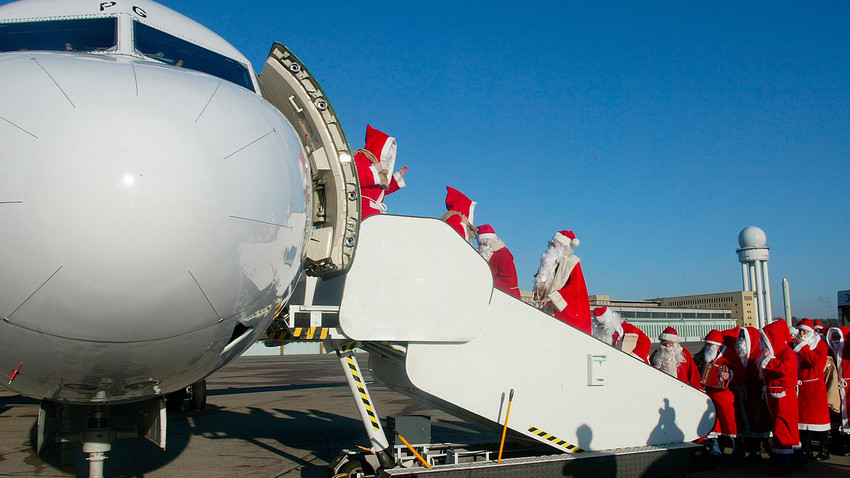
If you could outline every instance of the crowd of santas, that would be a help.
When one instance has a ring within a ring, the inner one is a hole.
[[[714,456],[722,456],[724,447],[731,446],[733,463],[738,464],[747,458],[760,459],[762,446],[770,453],[774,465],[768,474],[779,475],[789,474],[792,467],[810,460],[829,460],[831,451],[846,456],[850,450],[850,399],[846,378],[850,378],[850,348],[845,348],[845,340],[850,329],[843,327],[824,328],[820,322],[803,319],[791,329],[785,321],[779,320],[759,329],[751,327],[737,327],[723,331],[712,330],[705,338],[705,345],[693,360],[686,353],[678,357],[678,377],[696,387],[704,389],[715,405],[717,416],[715,428],[704,442]]]
[[[708,394],[715,406],[717,417],[714,429],[702,442],[714,457],[723,457],[725,447],[731,447],[730,464],[739,465],[748,459],[760,460],[763,447],[770,455],[773,463],[769,475],[786,475],[795,466],[810,460],[829,460],[831,451],[844,456],[850,455],[850,391],[847,386],[850,375],[850,349],[845,343],[850,327],[833,327],[825,330],[820,322],[803,319],[792,329],[783,320],[776,321],[760,329],[752,327],[737,327],[722,331],[713,330],[704,338],[705,345],[694,357],[682,346],[675,328],[667,327],[659,337],[660,345],[648,359],[651,365]],[[594,309],[593,335],[611,345],[628,330],[619,315],[604,308]],[[644,336],[638,343],[639,359],[648,349],[648,339]]]
[[[534,279],[533,298],[539,308],[559,319],[707,393],[714,403],[717,415],[715,429],[703,441],[713,455],[722,456],[724,447],[732,447],[732,464],[740,464],[747,458],[760,459],[763,446],[770,453],[774,466],[768,474],[776,475],[789,474],[792,464],[829,459],[831,443],[838,453],[845,455],[850,447],[850,386],[850,348],[844,347],[850,328],[832,327],[825,331],[819,323],[804,318],[792,329],[783,321],[774,322],[762,328],[740,327],[722,331],[712,330],[705,338],[705,347],[694,357],[682,346],[675,328],[667,327],[659,337],[660,347],[649,356],[650,340],[640,329],[623,321],[619,314],[604,307],[590,311],[588,294],[579,258],[572,253],[579,241],[572,231],[560,231],[550,240]],[[393,174],[397,147],[395,139],[367,125],[366,147],[353,152],[361,188],[362,218],[386,212],[384,197],[403,187],[407,166]],[[477,239],[479,252],[489,263],[496,288],[516,297],[520,297],[513,257],[490,225],[474,226],[475,203],[455,188],[447,187],[446,212],[441,218],[468,242]]]

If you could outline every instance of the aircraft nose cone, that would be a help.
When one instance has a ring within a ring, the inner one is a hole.
[[[34,52],[5,54],[0,59],[0,263],[0,318],[24,328],[60,337],[102,341],[148,341],[186,334],[223,323],[248,309],[261,309],[291,286],[300,271],[305,233],[309,229],[307,185],[301,145],[290,125],[276,110],[246,89],[200,73],[119,58]]]
[[[188,270],[198,258],[209,252],[208,244],[222,228],[226,185],[220,159],[209,148],[201,135],[185,121],[177,121],[165,110],[143,103],[127,101],[112,101],[78,106],[66,116],[66,120],[49,133],[49,141],[41,141],[41,157],[50,159],[47,166],[32,170],[25,202],[38,239],[67,267],[86,278],[105,284],[123,286],[142,286],[162,282]]]

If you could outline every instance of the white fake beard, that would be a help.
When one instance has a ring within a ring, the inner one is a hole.
[[[739,357],[745,368],[748,365],[749,355],[749,345],[747,340],[740,335],[736,343],[736,350]]]
[[[705,363],[709,363],[714,361],[717,358],[719,346],[711,344],[713,345],[707,345],[704,350],[704,354],[703,358]]]
[[[544,253],[541,258],[540,266],[535,277],[534,290],[540,290],[546,293],[550,292],[550,288],[553,284],[555,272],[558,265],[563,259],[571,254],[571,249],[558,243],[554,243],[550,242],[549,248]]]
[[[485,260],[489,261],[492,256],[494,252],[492,248],[498,239],[484,238],[479,237],[477,240],[478,242],[478,252]]]
[[[659,354],[657,354],[653,364],[655,367],[673,377],[677,377],[677,371],[679,364],[684,363],[685,359],[682,350],[682,346],[679,344],[675,344],[670,347],[661,346]]]
[[[483,243],[479,240],[478,252],[484,259],[488,261],[492,256],[493,252],[491,248],[491,244],[487,243]]]
[[[809,332],[803,336],[802,342],[807,344],[813,350],[817,345],[820,340],[820,334],[813,332]]]
[[[610,318],[607,320],[598,320],[602,317],[594,317],[592,324],[592,332],[593,336],[609,345],[613,345],[613,335],[618,332],[622,335],[621,319],[619,321],[615,318]]]

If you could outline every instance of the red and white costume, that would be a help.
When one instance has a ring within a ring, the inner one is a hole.
[[[737,420],[739,434],[748,438],[763,439],[769,437],[771,428],[770,416],[763,395],[763,386],[758,367],[758,361],[761,355],[761,350],[759,346],[760,335],[759,330],[753,327],[744,327],[739,329],[738,338],[735,349],[739,358],[738,362],[733,363],[733,381],[735,388],[738,415]]]
[[[702,389],[700,373],[691,354],[688,350],[681,346],[679,337],[676,330],[672,327],[668,325],[659,336],[659,340],[663,340],[671,344],[670,346],[662,346],[653,352],[650,361],[653,366],[673,376],[697,389]],[[675,376],[672,369],[675,365]]]
[[[406,186],[401,173],[392,174],[395,163],[397,147],[395,138],[367,125],[365,141],[365,148],[354,151],[354,158],[361,190],[361,218],[364,219],[372,215],[386,213],[386,207],[383,201],[386,196]],[[379,173],[383,170],[384,174]]]
[[[633,335],[637,337],[637,342],[635,347],[629,354],[633,356],[648,364],[649,364],[649,356],[651,348],[651,341],[645,333],[637,327],[627,322],[622,322],[622,326],[624,333],[623,339],[617,342],[617,347],[622,349],[622,344],[626,337]]]
[[[829,328],[827,335],[827,340],[831,354],[835,362],[835,366],[838,377],[840,401],[840,423],[838,429],[842,434],[850,434],[850,382],[850,351],[850,347],[847,346],[847,341],[850,336],[850,328],[843,326]]]
[[[459,233],[463,238],[469,242],[476,234],[476,229],[474,225],[474,208],[477,203],[471,200],[458,190],[447,186],[447,194],[445,202],[447,211],[441,218]]]
[[[634,349],[627,352],[632,356],[639,359],[645,363],[649,363],[648,358],[651,346],[651,341],[645,333],[638,328],[631,324],[624,322],[620,315],[607,307],[601,307],[593,309],[593,314],[592,335],[598,339],[623,351],[624,342],[628,339],[631,342],[635,342]]]
[[[813,323],[813,327],[815,332],[820,335],[825,339],[826,337],[827,330],[825,329],[823,324],[819,319],[815,319]]]
[[[735,395],[731,386],[725,389],[707,386],[705,390],[713,402],[717,413],[717,419],[715,427],[709,437],[718,436],[737,437],[737,428],[735,404]],[[723,345],[724,337],[718,330],[711,330],[704,340],[705,344],[703,364],[713,363],[730,367],[730,381],[735,374],[730,362],[737,360],[737,355],[734,351]]]
[[[494,281],[494,287],[518,299],[520,298],[520,291],[518,285],[517,274],[513,256],[504,243],[496,234],[493,228],[488,223],[478,227],[478,251],[488,262]]]
[[[789,455],[801,446],[798,425],[799,414],[797,392],[797,371],[798,365],[797,356],[787,343],[793,340],[785,321],[780,320],[767,325],[760,331],[763,354],[758,364],[764,384],[764,393],[771,415],[773,435],[772,448],[774,454]]]
[[[591,313],[586,284],[580,264],[580,258],[573,254],[573,248],[578,246],[580,242],[572,231],[561,231],[555,234],[541,260],[541,265],[535,277],[534,295],[536,299],[543,299],[548,298],[551,302],[545,305],[544,310],[548,313],[553,313],[556,318],[587,333],[592,335]]]
[[[830,431],[829,407],[824,373],[828,354],[828,346],[818,333],[814,329],[812,322],[808,319],[802,319],[797,326],[800,331],[806,330],[808,334],[802,335],[802,341],[795,346],[794,351],[797,355],[798,361],[798,399],[800,404],[799,409],[799,421],[798,426],[800,430],[817,431]]]

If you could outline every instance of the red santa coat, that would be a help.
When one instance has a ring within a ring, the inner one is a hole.
[[[504,246],[493,252],[488,261],[494,281],[494,287],[518,299],[520,298],[520,291],[518,285],[518,279],[513,254]]]
[[[684,362],[680,363],[677,368],[677,378],[683,382],[688,384],[695,388],[702,390],[701,377],[700,372],[695,362],[691,353],[683,347],[681,350],[684,357]],[[650,363],[655,363],[656,354],[660,353],[659,349],[656,349],[652,354],[650,358]]]
[[[755,438],[766,438],[770,436],[771,425],[770,416],[766,403],[763,397],[763,386],[758,367],[758,363],[761,353],[758,343],[760,336],[759,330],[753,327],[739,328],[739,339],[747,353],[743,362],[739,356],[738,361],[732,361],[732,384],[734,385],[737,404],[737,419],[739,435]]]
[[[441,218],[461,235],[465,240],[470,241],[475,234],[473,216],[474,218],[474,208],[477,203],[471,200],[459,191],[451,187],[447,187],[446,205],[447,211]]]
[[[741,327],[737,326],[728,330],[719,331],[723,339],[722,344],[729,352],[734,353],[736,349],[736,344],[739,334],[740,328]]]
[[[587,333],[592,334],[591,312],[586,284],[580,264],[580,259],[576,256],[572,255],[563,259],[558,265],[555,271],[555,280],[546,296],[550,299],[555,309],[554,316],[560,320]]]
[[[636,336],[637,341],[635,347],[629,354],[648,364],[649,362],[649,355],[651,347],[651,342],[648,336],[641,330],[635,326],[624,321],[621,325],[623,332],[623,337],[619,337],[616,333],[615,335],[614,342],[618,348],[622,349],[623,342],[630,336]]]
[[[814,349],[809,343],[800,343],[794,349],[797,355],[799,367],[798,372],[799,383],[798,388],[799,414],[798,428],[802,430],[817,431],[830,431],[829,407],[824,372],[827,360],[828,347],[824,340],[820,339],[819,334],[812,332],[818,336]]]
[[[850,337],[850,328],[843,326],[829,328],[827,335],[829,339],[830,352],[835,362],[841,402],[840,405],[840,414],[841,416],[838,430],[843,433],[850,434],[850,383],[850,346],[848,346],[847,341]]]
[[[383,179],[379,173],[381,169],[391,170],[395,162],[396,144],[395,138],[391,137],[377,129],[367,126],[365,150],[373,154],[374,161],[361,150],[355,152],[354,158],[361,190],[361,218],[364,219],[372,215],[386,213],[386,207],[383,202],[385,196],[406,187],[402,175],[395,173],[391,178]],[[384,163],[383,168],[380,163]]]
[[[796,390],[798,361],[795,352],[786,344],[792,340],[788,327],[785,321],[780,320],[767,325],[760,331],[762,340],[769,347],[769,352],[760,359],[759,365],[765,388],[765,396],[771,416],[773,433],[772,444],[773,454],[792,454],[800,445],[798,422],[799,417],[798,402]]]
[[[736,414],[736,404],[733,381],[734,373],[733,362],[736,360],[740,363],[736,353],[722,345],[717,357],[714,361],[717,365],[724,365],[730,369],[730,386],[724,389],[709,387],[705,388],[706,392],[714,403],[717,414],[717,420],[712,434],[734,438],[738,433]]]

